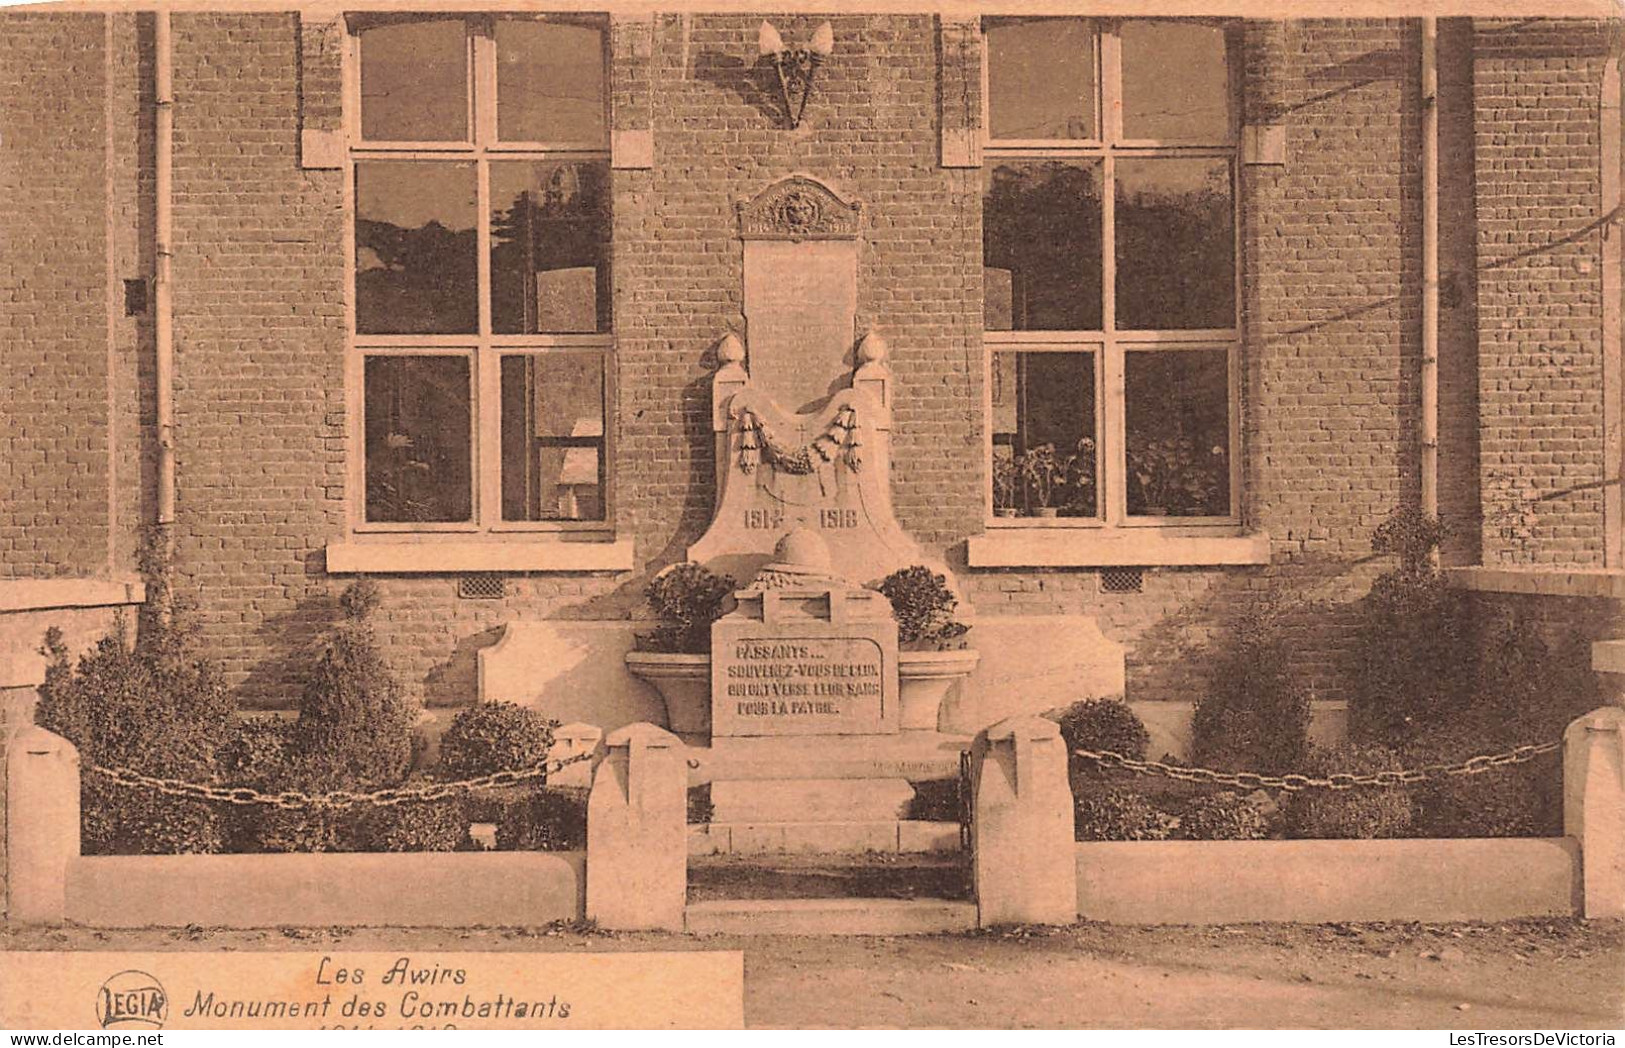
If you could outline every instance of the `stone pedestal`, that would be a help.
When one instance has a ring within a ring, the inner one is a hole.
[[[1042,718],[1018,717],[999,722],[978,737],[972,752],[973,786],[972,845],[980,927],[1004,924],[1070,924],[1077,918],[1077,890],[1072,795],[1068,781],[1066,751],[1056,723]]]
[[[1580,842],[1582,870],[1581,916],[1625,918],[1625,708],[1609,707],[1593,711],[1571,723],[1564,735],[1564,833]]]
[[[594,773],[588,801],[586,915],[607,929],[682,931],[686,897],[687,859],[686,804],[688,778],[683,745],[674,735],[651,724],[633,724],[611,733],[605,740],[606,755]]]
[[[68,865],[80,855],[80,772],[78,751],[69,741],[41,728],[28,726],[13,734],[7,748],[5,830],[8,843],[7,862],[8,918],[19,923],[61,923],[65,916]]]

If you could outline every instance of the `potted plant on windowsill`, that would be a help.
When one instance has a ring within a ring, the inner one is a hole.
[[[655,688],[665,702],[667,727],[687,742],[707,742],[711,725],[710,626],[722,613],[737,584],[732,578],[719,575],[696,563],[681,563],[661,571],[650,581],[644,595],[659,621],[655,630],[634,636],[634,649],[624,657],[629,671]]]
[[[958,601],[947,588],[945,577],[920,564],[893,572],[879,583],[878,590],[890,600],[898,626],[899,648],[899,695],[901,728],[906,731],[937,731],[940,706],[952,685],[974,671],[980,655],[967,647],[966,635],[970,628],[951,617]]]
[[[1003,518],[1012,518],[1018,515],[1018,508],[1016,503],[1020,490],[1022,475],[1022,467],[1021,456],[1012,456],[995,458],[992,468],[993,503],[996,516]]]

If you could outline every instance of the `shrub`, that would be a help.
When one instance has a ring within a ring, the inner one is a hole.
[[[1206,694],[1197,702],[1192,719],[1192,762],[1200,766],[1278,774],[1299,769],[1308,753],[1310,706],[1308,691],[1296,682],[1289,667],[1290,651],[1277,619],[1266,614],[1244,618],[1213,661]]]
[[[664,570],[651,579],[645,591],[647,602],[660,620],[659,626],[651,633],[638,638],[640,645],[652,651],[675,653],[702,654],[710,652],[710,625],[723,614],[724,604],[738,586],[732,577],[718,575],[698,563],[681,563]]]
[[[1143,722],[1124,701],[1113,699],[1088,699],[1076,703],[1050,715],[1056,719],[1069,756],[1069,762],[1075,771],[1095,775],[1104,774],[1105,769],[1094,761],[1076,757],[1074,751],[1080,749],[1113,752],[1134,759],[1145,759],[1151,738]]]
[[[544,851],[577,850],[585,848],[587,789],[551,787],[537,790],[508,804],[497,821],[496,840],[498,850],[535,850]]]
[[[545,763],[554,740],[553,731],[558,722],[548,720],[535,711],[512,702],[481,702],[461,711],[456,715],[442,737],[440,747],[440,774],[447,779],[473,778],[502,771],[528,770]]]
[[[1543,789],[1542,778],[1558,779],[1559,757],[1553,755],[1528,764],[1495,768],[1473,776],[1446,776],[1430,779],[1412,787],[1415,835],[1423,837],[1514,837],[1561,834],[1561,810],[1551,802],[1557,790]],[[1406,765],[1455,764],[1476,755],[1494,752],[1507,747],[1502,733],[1470,722],[1416,741],[1403,753]]]
[[[890,601],[898,626],[899,647],[905,650],[943,650],[964,645],[963,638],[970,628],[951,618],[958,601],[947,586],[945,577],[922,565],[916,565],[893,572],[880,582],[876,588]]]
[[[314,788],[376,788],[399,784],[409,770],[413,749],[412,732],[418,714],[379,649],[369,617],[379,602],[376,585],[366,578],[348,587],[340,599],[344,615],[301,698],[299,718],[293,732],[293,755],[303,784]]]
[[[1269,831],[1269,820],[1264,810],[1250,799],[1232,792],[1225,791],[1194,798],[1180,814],[1179,837],[1192,840],[1254,840],[1267,838]]]
[[[218,781],[217,757],[232,731],[233,705],[216,665],[196,653],[196,635],[182,608],[166,607],[163,614],[148,615],[133,642],[126,619],[118,617],[112,632],[74,663],[58,629],[48,630],[42,652],[49,659],[36,713],[37,723],[71,741],[79,749],[82,765],[123,766],[143,774],[201,782]],[[220,851],[226,835],[223,813],[214,805],[121,786],[87,771],[81,786],[82,846],[86,854],[153,854]]]
[[[1100,789],[1085,791],[1075,799],[1075,839],[1086,841],[1164,840],[1170,835],[1173,821],[1170,816],[1156,808],[1143,794],[1118,786],[1106,786]]]
[[[1411,801],[1405,790],[1395,787],[1356,787],[1347,790],[1309,789],[1292,795],[1285,808],[1286,828],[1290,837],[1315,839],[1369,839],[1406,836],[1412,821]],[[1393,750],[1377,745],[1345,744],[1331,749],[1313,749],[1306,766],[1307,773],[1319,777],[1335,773],[1361,774],[1401,769],[1401,764]]]
[[[362,816],[360,832],[366,850],[384,852],[439,852],[475,850],[476,846],[469,834],[469,819],[460,797],[435,801],[403,803],[373,809]]]
[[[1471,700],[1471,640],[1465,608],[1458,595],[1447,589],[1442,574],[1429,559],[1447,531],[1441,522],[1410,507],[1397,511],[1374,532],[1373,552],[1398,556],[1398,565],[1375,580],[1364,604],[1364,619],[1355,643],[1355,671],[1350,702],[1350,736],[1358,741],[1400,745],[1432,726],[1454,720]]]
[[[345,852],[362,850],[364,813],[355,807],[317,809],[313,808],[287,809],[265,806],[248,810],[257,813],[248,817],[243,832],[244,850],[277,853]]]

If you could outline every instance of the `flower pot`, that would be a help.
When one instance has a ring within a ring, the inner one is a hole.
[[[995,510],[995,515],[1000,518],[1015,518],[1018,514],[1018,510],[1014,507],[1000,507]]]
[[[1041,518],[1054,518],[1058,517],[1059,507],[1038,507],[1033,512],[1033,516]]]
[[[666,709],[666,727],[686,742],[708,744],[711,727],[711,657],[706,654],[651,653],[634,651],[625,654],[625,662],[630,673],[648,683],[662,696]]]
[[[940,705],[952,686],[973,672],[979,661],[979,653],[970,649],[943,651],[904,651],[899,653],[899,693],[901,728],[905,731],[937,731]]]

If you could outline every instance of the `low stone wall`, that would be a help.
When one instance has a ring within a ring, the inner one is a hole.
[[[1571,916],[1580,912],[1580,847],[1573,838],[1489,839],[1087,842],[1076,844],[1078,914],[1081,919],[1134,924],[1215,924],[1261,922],[1406,921],[1486,921],[1528,916]]]
[[[288,925],[407,926],[537,925],[582,917],[585,898],[585,852],[261,854],[79,857],[68,863],[66,918],[71,921],[97,927],[169,927],[190,925],[248,928]]]

